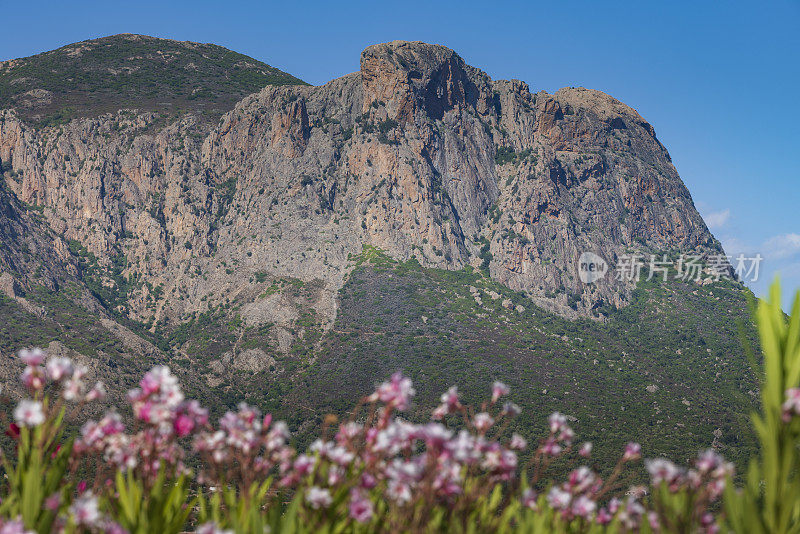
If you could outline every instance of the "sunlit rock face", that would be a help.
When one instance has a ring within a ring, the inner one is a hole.
[[[652,127],[635,111],[602,92],[579,88],[533,93],[523,81],[493,80],[443,46],[397,41],[368,47],[361,55],[361,70],[320,86],[271,86],[244,98],[215,125],[189,113],[169,123],[156,113],[125,110],[45,128],[32,127],[11,110],[0,111],[0,157],[5,185],[20,201],[36,207],[54,242],[52,260],[70,263],[66,242],[78,243],[105,265],[130,281],[118,311],[140,322],[178,323],[189,316],[232,301],[241,305],[240,316],[247,325],[270,325],[278,346],[287,347],[301,307],[312,308],[328,326],[336,315],[336,295],[353,264],[348,259],[369,244],[400,260],[415,258],[424,266],[448,269],[483,268],[497,281],[531,296],[539,305],[570,317],[591,316],[603,305],[625,306],[631,286],[614,278],[613,272],[591,284],[582,283],[576,270],[578,257],[587,250],[613,264],[619,255],[634,250],[709,254],[719,250]],[[264,290],[280,278],[298,279],[309,284],[301,296],[274,295]]]

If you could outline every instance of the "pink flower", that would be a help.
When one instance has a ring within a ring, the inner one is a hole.
[[[18,517],[16,520],[12,520],[4,522],[0,519],[0,534],[34,534],[34,531],[30,530],[26,530],[22,519]]]
[[[372,489],[377,485],[377,481],[374,476],[368,473],[363,473],[360,479],[360,487],[366,489]]]
[[[345,473],[344,469],[341,466],[335,465],[329,467],[328,472],[328,479],[327,481],[328,485],[332,487],[337,486],[344,481]]]
[[[588,497],[584,495],[579,495],[574,501],[572,505],[572,513],[577,516],[587,519],[593,514],[596,508],[596,503]]]
[[[404,376],[399,372],[393,374],[389,382],[384,382],[379,386],[374,394],[368,398],[372,402],[379,400],[386,404],[388,408],[392,408],[403,411],[408,408],[410,400],[415,393],[411,380]]]
[[[476,438],[466,430],[462,429],[456,437],[452,439],[445,445],[455,461],[466,464],[473,464],[480,458],[480,454],[484,439],[483,437]]]
[[[145,395],[149,395],[155,393],[160,389],[161,383],[160,377],[163,371],[164,367],[156,367],[144,375],[139,384],[142,392]]]
[[[510,480],[516,469],[518,461],[517,455],[512,451],[501,449],[498,447],[487,451],[483,462],[482,467],[487,470],[493,475],[498,477],[503,480]]]
[[[579,450],[579,454],[581,457],[588,458],[591,456],[591,453],[593,446],[591,442],[586,442],[581,445],[581,446]]]
[[[515,450],[524,450],[527,446],[527,441],[523,437],[516,433],[513,433],[509,444],[509,448]]]
[[[562,452],[562,448],[555,439],[549,437],[541,447],[542,453],[549,456],[557,456]]]
[[[510,390],[508,386],[499,381],[495,381],[492,387],[492,395],[491,402],[494,403],[501,397],[509,394]]]
[[[712,449],[709,449],[700,453],[695,463],[696,468],[702,473],[709,473],[713,471],[724,464],[724,460],[717,452]]]
[[[45,374],[42,367],[34,366],[27,366],[24,370],[20,378],[21,381],[26,388],[31,392],[36,392],[42,389],[45,383]]]
[[[588,490],[596,483],[597,479],[596,475],[586,466],[581,466],[570,473],[568,481],[569,487],[574,494],[582,493]]]
[[[534,490],[530,488],[524,490],[522,497],[522,505],[530,509],[536,510],[537,506],[538,496]]]
[[[363,426],[361,424],[352,422],[341,424],[336,437],[337,442],[344,444],[349,443],[358,436],[360,435],[363,430]]]
[[[332,504],[332,498],[328,489],[312,486],[306,490],[306,495],[305,497],[306,501],[313,509],[326,508]]]
[[[48,497],[45,501],[44,506],[47,510],[55,512],[60,508],[61,504],[61,494],[57,492]]]
[[[355,455],[343,447],[337,446],[329,451],[329,457],[332,462],[341,466],[346,466],[350,464],[355,457]]]
[[[387,496],[399,504],[406,504],[411,500],[412,496],[411,488],[409,484],[403,483],[397,480],[390,480],[387,487]]]
[[[104,534],[128,534],[126,530],[122,526],[117,523],[110,520],[106,520],[108,521],[104,521],[101,527]],[[230,532],[224,533],[225,534],[234,534]]]
[[[665,482],[669,485],[675,484],[682,476],[682,471],[669,460],[659,458],[659,459],[646,460],[645,465],[651,479],[651,484],[655,486]]]
[[[458,397],[458,391],[456,386],[454,386],[448,389],[449,390],[440,396],[441,404],[436,409],[433,414],[433,419],[440,419],[445,415],[454,413],[461,409],[461,404]]]
[[[502,412],[501,413],[508,416],[515,417],[521,413],[521,409],[518,405],[511,402],[506,402],[503,406]]]
[[[38,348],[31,349],[26,349],[19,352],[19,356],[20,358],[26,366],[35,367],[40,366],[44,362],[46,355],[44,351]]]
[[[176,417],[173,426],[175,433],[178,437],[184,437],[190,434],[194,428],[195,424],[193,420],[189,416],[181,414]]]
[[[75,401],[79,399],[82,395],[84,388],[83,384],[80,380],[69,379],[64,382],[64,386],[62,394],[65,400],[71,401]]]
[[[99,380],[92,389],[87,393],[86,398],[87,401],[92,401],[104,399],[106,396],[106,391],[104,383]]]
[[[597,523],[604,526],[609,524],[613,520],[613,515],[605,508],[601,508],[598,512],[596,519]]]
[[[567,421],[566,416],[558,412],[555,412],[549,416],[548,420],[550,432],[553,434],[556,434],[563,430],[567,425]]]
[[[43,423],[45,419],[42,405],[39,401],[35,401],[23,398],[14,410],[14,417],[17,423],[22,426],[32,427],[37,426]]]
[[[294,460],[293,467],[295,472],[299,477],[303,477],[307,475],[312,472],[316,464],[316,458],[312,456],[301,454]]]
[[[563,442],[567,445],[570,445],[575,436],[574,432],[571,428],[567,426],[562,429],[557,438],[558,440]]]
[[[434,449],[442,449],[452,437],[452,432],[440,424],[436,423],[430,423],[419,429],[418,436],[423,439],[429,448]]]
[[[150,423],[151,417],[152,403],[148,402],[141,403],[135,403],[133,406],[134,416],[138,419],[146,423]]]
[[[641,519],[645,512],[644,508],[633,496],[629,497],[621,511],[619,516],[621,524],[629,530],[637,529],[640,523]]]
[[[710,512],[706,512],[701,518],[701,525],[707,533],[712,534],[719,532],[719,528],[714,517]]]
[[[105,415],[98,423],[92,420],[87,421],[81,428],[81,438],[78,443],[82,446],[91,447],[104,440],[109,436],[124,432],[124,426],[119,415],[114,411]]]
[[[273,418],[272,414],[267,413],[263,418],[262,423],[262,428],[267,428],[269,427],[271,423]]]
[[[783,420],[788,423],[793,415],[800,414],[800,388],[790,388],[785,393],[786,399],[782,406],[783,416]]]
[[[370,499],[366,496],[364,492],[354,487],[350,494],[351,498],[349,508],[349,516],[356,521],[360,523],[366,523],[373,517],[373,505]]]
[[[641,458],[641,445],[637,443],[631,442],[625,445],[623,457],[623,461],[632,461]]]

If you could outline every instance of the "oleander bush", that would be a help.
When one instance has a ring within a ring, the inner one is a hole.
[[[691,466],[681,467],[663,458],[643,460],[650,484],[638,484],[642,451],[638,443],[627,444],[613,469],[592,468],[592,444],[578,441],[567,416],[553,412],[537,443],[530,443],[508,428],[521,409],[506,400],[510,390],[497,381],[480,407],[466,406],[455,386],[444,393],[429,422],[416,425],[402,418],[416,393],[410,380],[399,372],[358,403],[344,422],[328,416],[316,440],[305,451],[295,451],[287,425],[243,403],[214,423],[199,402],[186,399],[174,375],[165,366],[153,368],[127,396],[129,406],[122,412],[110,411],[98,420],[85,421],[76,435],[70,435],[71,422],[78,421],[87,404],[106,395],[102,383],[87,388],[84,369],[65,358],[49,358],[41,349],[22,350],[19,355],[25,366],[20,379],[28,395],[0,412],[15,447],[2,453],[4,478],[0,492],[0,532],[201,532],[537,532],[800,532],[800,451],[800,292],[788,320],[781,308],[777,283],[768,299],[759,303],[756,316],[761,337],[763,369],[761,413],[752,416],[761,449],[737,488],[733,483],[733,466],[713,450],[701,451]]]

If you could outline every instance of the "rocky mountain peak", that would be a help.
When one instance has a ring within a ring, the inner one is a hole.
[[[633,286],[612,276],[587,286],[578,279],[577,260],[584,251],[594,252],[613,264],[622,253],[678,250],[706,254],[719,250],[652,127],[634,110],[601,92],[580,88],[534,93],[519,80],[493,80],[444,46],[398,41],[367,47],[361,55],[361,71],[319,86],[272,84],[239,100],[218,122],[209,122],[201,110],[170,117],[121,101],[113,113],[70,120],[56,128],[21,120],[19,108],[0,112],[0,157],[5,183],[18,199],[36,208],[48,228],[98,265],[92,269],[115,312],[145,324],[178,324],[190,317],[235,301],[247,326],[271,325],[272,334],[287,351],[303,310],[313,310],[322,325],[330,325],[337,311],[337,294],[352,267],[350,258],[373,246],[400,260],[416,259],[422,266],[454,270],[473,268],[561,315],[602,317],[606,309],[627,304]],[[299,299],[277,300],[264,291],[274,282],[288,279],[302,281],[310,289]],[[143,42],[163,52],[165,43],[123,35],[112,41],[124,58],[139,53]],[[136,72],[146,76],[147,63]]]
[[[368,47],[361,53],[361,72],[365,96],[363,105],[366,112],[373,103],[386,103],[389,117],[404,124],[413,121],[416,113],[423,109],[428,117],[439,120],[449,111],[458,106],[466,106],[486,112],[490,98],[487,75],[478,70],[467,66],[461,57],[452,50],[443,46],[418,42],[394,41]]]

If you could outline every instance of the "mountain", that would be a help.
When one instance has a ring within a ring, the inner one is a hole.
[[[341,410],[388,372],[402,367],[432,390],[419,407],[432,403],[438,390],[457,382],[472,396],[494,378],[514,382],[525,409],[557,408],[583,415],[588,432],[641,433],[664,455],[717,443],[744,455],[750,441],[747,419],[756,385],[738,345],[738,323],[752,336],[744,287],[734,280],[716,281],[708,265],[723,249],[707,228],[652,126],[631,108],[598,91],[579,88],[534,93],[521,81],[493,80],[443,46],[401,41],[371,46],[362,53],[360,71],[313,88],[253,60],[231,59],[217,47],[134,36],[119,36],[73,45],[29,59],[7,62],[2,80],[25,78],[26,92],[59,94],[58,102],[87,102],[55,122],[31,115],[27,100],[1,93],[8,109],[0,111],[0,170],[16,213],[35,224],[27,233],[53,242],[24,261],[4,261],[2,314],[26,312],[16,293],[38,296],[27,301],[46,310],[53,295],[64,297],[54,273],[67,272],[75,288],[75,307],[106,318],[111,337],[129,340],[124,352],[141,364],[166,358],[219,407],[245,397],[288,416],[297,428],[307,428],[324,409]],[[680,253],[701,256],[708,266],[700,282],[635,282],[613,276],[627,254],[658,255],[673,269]],[[82,84],[47,85],[47,78],[23,75],[31,63],[90,74]],[[611,265],[608,275],[588,285],[581,281],[577,261],[587,251]],[[117,98],[111,89],[120,63],[142,57]],[[259,88],[230,81],[236,65],[262,74],[244,77]],[[167,106],[163,102],[188,102],[189,87],[208,88],[194,104]],[[13,341],[42,339],[34,320]],[[216,122],[206,111],[236,101]],[[69,332],[77,329],[63,313],[56,322]],[[131,333],[148,349],[131,350]],[[100,357],[113,362],[119,356],[104,349]],[[5,335],[2,350],[15,348]]]
[[[0,62],[0,108],[15,107],[20,116],[41,125],[59,124],[78,117],[90,117],[127,107],[159,112],[168,115],[188,111],[216,121],[223,112],[230,110],[239,99],[268,85],[304,85],[301,80],[252,58],[216,45],[175,41],[140,35],[123,34],[71,44],[56,50],[29,57]]]

